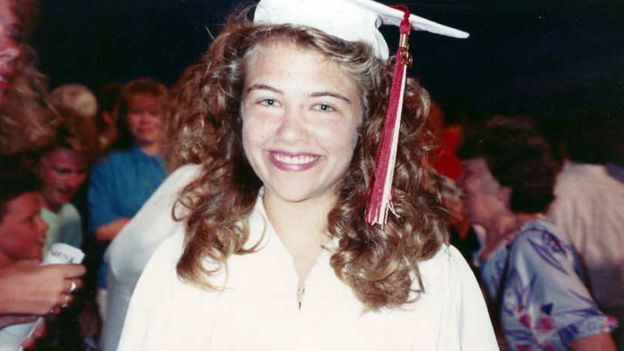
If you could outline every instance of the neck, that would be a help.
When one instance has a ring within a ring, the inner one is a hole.
[[[526,222],[538,218],[540,214],[517,214],[507,210],[506,212],[495,217],[490,223],[484,224],[488,237],[488,241],[494,242],[501,238],[506,237],[520,229],[521,225]]]
[[[41,203],[42,207],[54,213],[58,213],[58,212],[62,206],[61,204],[55,204],[47,200],[43,194],[38,194],[40,195]]]
[[[153,143],[138,145],[139,147],[145,154],[150,155],[154,155],[158,154],[160,150],[160,146],[158,142],[153,142]]]
[[[333,198],[327,198],[313,199],[295,203],[288,202],[266,191],[263,200],[267,215],[283,244],[296,260],[300,256],[306,256],[314,253],[319,254],[322,246],[328,239],[326,234],[327,226],[327,216],[333,205],[335,200]]]

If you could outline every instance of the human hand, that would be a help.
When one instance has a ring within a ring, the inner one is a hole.
[[[34,261],[20,261],[0,271],[0,314],[14,314],[41,315],[60,312],[61,307],[65,306],[73,300],[72,290],[82,285],[80,278],[85,272],[84,266],[71,264],[64,264],[41,266],[39,262]]]

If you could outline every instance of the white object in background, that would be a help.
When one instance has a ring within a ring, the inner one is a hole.
[[[22,351],[23,349],[21,345],[24,340],[32,335],[44,320],[44,317],[40,317],[34,322],[21,324],[10,326],[0,330],[0,351]],[[81,250],[66,244],[60,243],[54,243],[51,247],[44,259],[42,265],[57,264],[78,264],[82,262],[84,254]]]

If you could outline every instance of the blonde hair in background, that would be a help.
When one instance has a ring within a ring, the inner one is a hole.
[[[97,99],[91,90],[87,87],[81,84],[75,83],[60,85],[51,91],[51,97],[52,103],[56,106],[62,106],[72,111],[78,115],[84,118],[94,119],[98,111],[98,104]]]
[[[96,127],[93,120],[77,114],[74,110],[68,108],[63,106],[57,106],[56,109],[60,116],[58,126],[55,128],[54,135],[50,142],[44,146],[40,153],[43,154],[58,148],[68,149],[80,154],[84,161],[89,165],[93,163],[100,155],[100,149],[98,140]]]
[[[12,79],[11,88],[8,92],[3,105],[0,109],[0,154],[14,154],[33,151],[46,145],[54,137],[54,130],[58,123],[58,116],[52,108],[48,98],[48,90],[46,77],[36,69],[36,55],[33,49],[22,41],[21,45],[22,55],[17,59],[15,73]],[[13,7],[24,29],[24,37],[28,37],[32,31],[36,20],[37,9],[32,0],[12,1]]]
[[[31,49],[25,46],[24,50],[28,50],[18,61],[18,66],[16,74],[12,80],[12,86],[7,95],[6,100],[0,110],[0,154],[13,154],[35,150],[47,144],[54,135],[54,130],[58,123],[58,116],[49,103],[45,76],[34,67],[34,54]]]

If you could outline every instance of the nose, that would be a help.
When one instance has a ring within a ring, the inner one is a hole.
[[[277,131],[277,135],[284,141],[289,143],[293,143],[305,138],[307,134],[307,130],[306,125],[302,111],[298,108],[294,107],[286,107]]]

